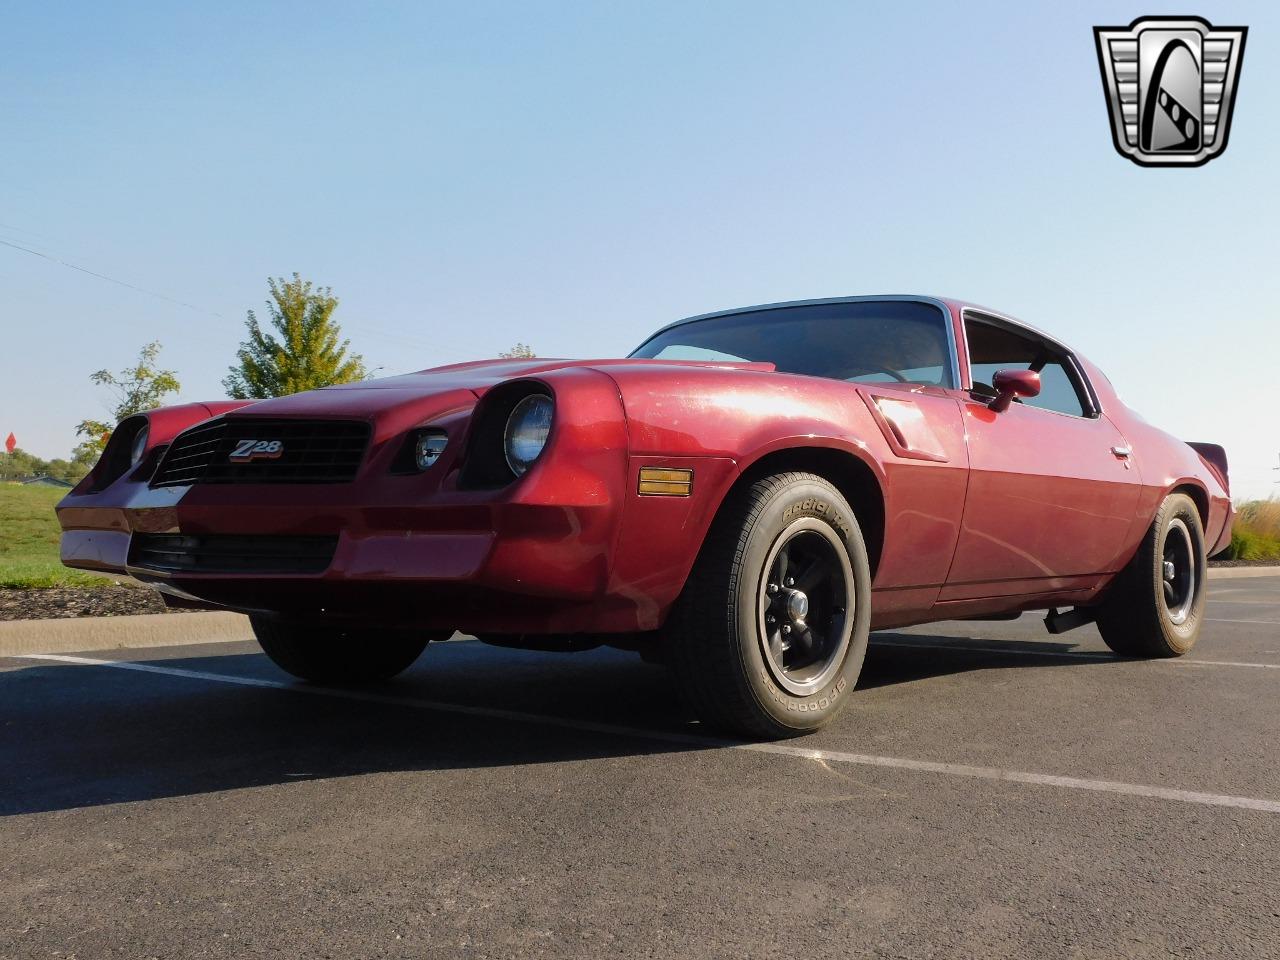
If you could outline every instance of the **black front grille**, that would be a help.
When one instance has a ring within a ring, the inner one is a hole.
[[[338,536],[193,535],[137,533],[132,537],[128,564],[139,568],[171,573],[315,574],[327,570],[336,549]]]
[[[150,484],[154,487],[194,484],[242,484],[246,483],[289,484],[341,483],[353,480],[364,457],[370,434],[369,423],[357,421],[276,420],[227,417],[192,428],[174,439]],[[244,448],[248,441],[254,441],[258,450]]]

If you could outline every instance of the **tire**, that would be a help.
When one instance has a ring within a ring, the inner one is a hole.
[[[411,666],[432,639],[445,639],[447,635],[402,631],[385,631],[372,636],[322,623],[281,620],[255,616],[251,621],[257,640],[270,660],[284,671],[300,679],[329,684],[356,684],[389,679]]]
[[[1128,657],[1166,658],[1184,655],[1195,645],[1203,622],[1207,595],[1206,547],[1199,512],[1193,501],[1185,494],[1172,494],[1163,501],[1132,562],[1121,572],[1101,608],[1097,621],[1102,638],[1115,653]]]
[[[731,497],[718,513],[675,610],[666,638],[667,657],[685,696],[701,721],[719,731],[755,738],[776,739],[808,733],[827,725],[843,710],[855,686],[866,651],[870,620],[870,566],[858,521],[846,501],[830,482],[809,473],[787,473],[762,478]]]

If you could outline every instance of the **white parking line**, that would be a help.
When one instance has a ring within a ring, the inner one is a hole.
[[[1113,654],[1101,652],[1038,650],[1021,647],[1017,648],[958,644],[882,640],[872,637],[871,646],[880,646],[988,653],[1004,656],[1015,656],[1026,655],[1044,657],[1106,661],[1123,662]],[[1217,666],[1274,669],[1280,669],[1280,664],[1210,660],[1192,660],[1178,658],[1174,659],[1156,659],[1140,661],[1179,666]]]
[[[836,762],[953,776],[1167,800],[1184,803],[1280,813],[1280,801],[1239,796],[1217,794],[1113,781],[1087,779],[960,764],[945,763],[808,748],[778,743],[744,743],[708,737],[492,708],[457,704],[355,690],[339,689],[146,664],[71,656],[30,654],[16,659],[95,666],[243,686],[283,690],[289,692],[495,719],[580,731],[694,746],[730,749],[819,761]]]

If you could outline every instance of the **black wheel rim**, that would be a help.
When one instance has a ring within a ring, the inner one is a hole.
[[[763,658],[773,678],[785,691],[797,696],[808,696],[824,688],[837,673],[848,650],[856,601],[852,570],[843,544],[824,521],[805,517],[788,526],[776,540],[765,563],[758,591],[758,632]]]
[[[1181,625],[1187,620],[1195,602],[1198,582],[1197,571],[1197,557],[1190,531],[1182,519],[1174,519],[1167,529],[1162,553],[1161,582],[1162,600],[1171,623]]]

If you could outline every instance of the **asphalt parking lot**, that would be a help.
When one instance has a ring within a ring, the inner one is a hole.
[[[661,670],[622,653],[533,654],[456,641],[435,646],[399,681],[357,692],[329,691],[292,683],[245,642],[0,661],[0,957],[832,957],[1280,957],[1280,577],[1213,582],[1206,632],[1188,660],[1134,663],[1111,658],[1092,627],[1052,638],[1033,615],[1011,623],[951,623],[874,635],[859,690],[835,728],[785,745],[730,745],[700,736]]]

